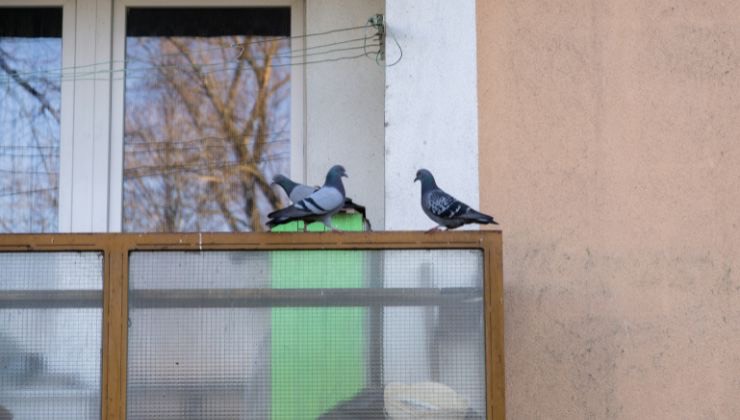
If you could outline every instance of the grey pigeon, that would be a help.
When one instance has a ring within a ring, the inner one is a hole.
[[[297,203],[319,189],[321,187],[315,186],[311,186],[304,184],[300,184],[281,174],[277,174],[273,179],[273,184],[280,186],[289,198],[292,203]],[[372,230],[370,223],[366,215],[366,208],[363,206],[354,202],[351,198],[345,196],[345,202],[342,210],[352,210],[361,214],[366,225],[366,230]]]
[[[292,203],[296,203],[307,197],[320,188],[316,186],[311,186],[303,184],[297,183],[282,174],[278,174],[273,179],[273,184],[276,184],[282,188]]]
[[[434,228],[430,229],[429,232],[435,231],[444,226],[447,230],[454,229],[463,225],[472,223],[485,224],[498,224],[493,217],[479,212],[440,189],[437,185],[431,172],[425,169],[419,169],[416,174],[415,182],[421,180],[421,205],[423,210],[429,218],[439,225]]]
[[[345,201],[345,190],[341,178],[347,176],[345,169],[340,165],[335,165],[328,171],[324,185],[320,188],[301,200],[285,208],[277,210],[269,214],[267,225],[271,227],[281,224],[293,221],[300,220],[304,221],[304,230],[306,225],[312,222],[320,220],[333,231],[339,231],[331,223],[331,217],[343,208]]]

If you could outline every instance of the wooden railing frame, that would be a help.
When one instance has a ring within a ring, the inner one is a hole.
[[[23,251],[99,251],[104,255],[103,308],[103,339],[101,417],[107,420],[126,419],[126,377],[128,298],[128,258],[131,251],[153,250],[319,250],[446,249],[479,249],[483,251],[484,269],[484,303],[487,415],[488,420],[505,420],[505,403],[502,236],[500,231],[460,231],[430,233],[410,232],[276,233],[194,233],[172,234],[22,234],[0,235],[0,252]]]

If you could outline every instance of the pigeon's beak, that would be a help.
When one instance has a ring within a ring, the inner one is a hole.
[[[420,178],[418,174],[417,174],[414,180],[414,182],[419,181]]]
[[[347,173],[346,172],[342,172],[342,175],[340,176],[344,177],[348,177]]]

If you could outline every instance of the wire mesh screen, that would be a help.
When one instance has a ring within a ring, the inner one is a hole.
[[[130,256],[127,413],[129,419],[328,419],[417,418],[462,419],[485,418],[485,382],[483,312],[483,258],[479,250],[324,250],[316,251],[280,251],[132,252]]]
[[[99,419],[101,400],[100,388],[101,362],[103,256],[96,252],[84,252],[16,253],[0,253],[0,369],[0,418],[27,419]]]

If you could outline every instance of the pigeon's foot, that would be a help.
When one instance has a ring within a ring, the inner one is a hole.
[[[325,225],[329,228],[331,232],[335,232],[335,233],[339,232],[343,232],[343,231],[337,228],[330,223],[329,223]]]
[[[329,222],[323,222],[326,227],[327,228],[332,232],[344,232],[334,226]]]
[[[435,227],[426,231],[425,233],[431,233],[435,232],[440,231],[440,226],[435,226]]]

